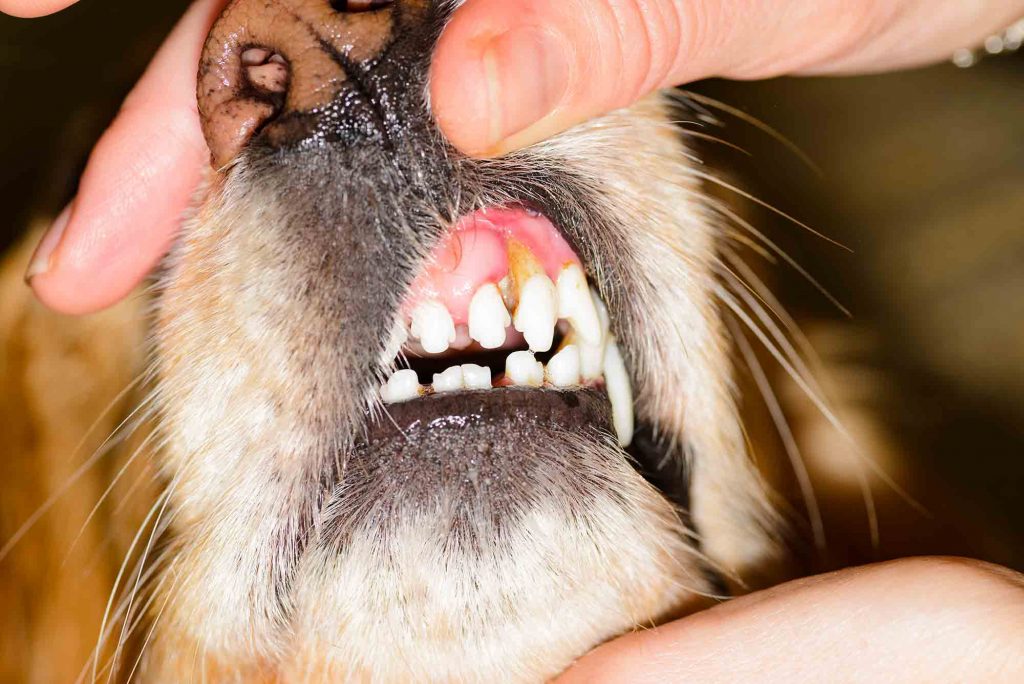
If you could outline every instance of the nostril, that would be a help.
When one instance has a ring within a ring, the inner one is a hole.
[[[348,12],[363,12],[381,9],[389,5],[393,4],[393,0],[330,0],[331,7],[337,11]]]
[[[261,47],[251,47],[241,53],[241,62],[249,82],[253,86],[261,90],[271,93],[282,93],[287,92],[289,72],[288,62],[280,54]]]

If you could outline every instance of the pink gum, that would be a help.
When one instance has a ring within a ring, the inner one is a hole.
[[[409,297],[403,306],[403,312],[407,318],[419,302],[434,298],[446,306],[456,325],[467,324],[469,303],[477,289],[488,282],[499,283],[509,272],[508,241],[513,238],[531,251],[553,282],[565,266],[581,262],[558,230],[546,217],[518,208],[489,208],[464,217],[454,226],[435,249],[424,269],[413,283]]]

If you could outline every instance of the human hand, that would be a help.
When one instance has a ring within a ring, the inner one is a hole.
[[[1024,576],[1003,568],[970,560],[946,558],[916,558],[862,567],[799,580],[737,599],[656,629],[634,633],[605,644],[579,660],[555,684],[593,683],[728,682],[1024,682]]]
[[[758,78],[790,73],[843,73],[889,69],[937,60],[1005,26],[1024,13],[1024,0],[877,0],[853,3],[843,0],[466,0],[443,33],[432,65],[431,104],[439,124],[453,145],[469,155],[494,156],[535,142],[600,113],[626,105],[654,89],[711,76]],[[127,294],[165,253],[208,159],[195,105],[195,69],[205,36],[225,0],[197,0],[166,42],[91,155],[76,198],[42,240],[26,276],[38,296],[53,309],[81,314],[108,306]],[[0,0],[0,12],[35,17],[71,5],[73,0]]]

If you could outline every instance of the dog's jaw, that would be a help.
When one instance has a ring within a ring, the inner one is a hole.
[[[587,649],[619,633],[694,609],[716,590],[705,574],[709,565],[737,583],[775,551],[766,532],[774,521],[761,484],[747,459],[731,391],[729,353],[712,295],[716,235],[661,98],[652,98],[501,162],[506,168],[576,164],[604,204],[595,210],[616,233],[582,243],[624,346],[637,392],[638,419],[659,427],[662,438],[678,440],[690,460],[693,538],[668,500],[640,478],[613,443],[552,434],[537,455],[575,479],[502,522],[499,533],[485,517],[475,522],[472,548],[450,543],[451,509],[398,507],[387,530],[351,523],[341,549],[324,532],[324,477],[334,477],[335,448],[353,448],[341,435],[356,434],[375,385],[353,393],[328,308],[302,299],[323,255],[289,250],[287,207],[262,195],[243,164],[227,178],[215,176],[167,265],[156,330],[166,445],[163,461],[169,484],[174,561],[147,666],[165,680],[187,673],[273,672],[284,677],[369,675],[398,680],[412,671],[473,680],[512,672],[525,681],[553,675]],[[600,249],[608,243],[626,245],[636,262],[611,261]]]
[[[719,588],[712,573],[739,587],[746,573],[772,555],[771,508],[746,454],[732,393],[728,347],[715,304],[716,230],[664,100],[656,96],[503,159],[481,162],[460,158],[443,144],[422,100],[425,59],[398,61],[403,79],[379,82],[404,123],[383,142],[361,137],[314,144],[297,139],[278,150],[256,143],[210,180],[163,272],[155,333],[170,533],[168,560],[154,605],[161,607],[145,662],[152,678],[316,678],[541,679],[553,676],[586,650],[617,634],[695,609]],[[447,226],[476,208],[533,205],[553,218],[578,253],[607,308],[636,392],[637,421],[653,432],[665,458],[657,467],[689,475],[689,516],[643,478],[606,428],[554,425],[487,436],[502,447],[484,456],[458,434],[432,444],[440,472],[469,477],[473,458],[490,458],[489,469],[514,471],[515,477],[462,488],[431,472],[432,463],[403,471],[393,448],[359,446],[378,396],[398,312],[419,269]]]

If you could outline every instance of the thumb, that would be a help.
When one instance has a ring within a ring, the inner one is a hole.
[[[840,73],[872,71],[938,60],[1008,24],[1024,9],[1024,0],[982,3],[957,0],[874,0],[867,2],[828,0],[465,0],[441,35],[433,61],[430,92],[434,116],[452,144],[469,155],[493,156],[534,143],[597,115],[627,105],[655,89],[712,76],[761,78],[790,73]]]

